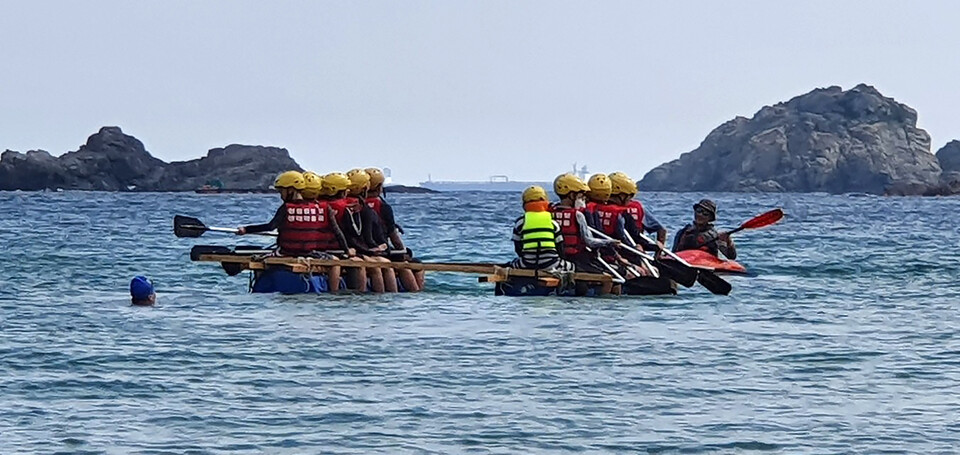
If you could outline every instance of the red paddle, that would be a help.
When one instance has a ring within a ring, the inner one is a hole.
[[[781,208],[777,208],[756,216],[748,220],[736,228],[721,234],[729,235],[746,229],[755,229],[765,227],[776,223],[784,217],[784,213]],[[719,237],[715,237],[698,246],[698,248],[711,244],[719,240]]]
[[[776,223],[784,217],[783,209],[777,208],[756,216],[748,220],[739,226],[739,227],[727,232],[726,234],[732,234],[747,229],[755,229],[765,227]]]

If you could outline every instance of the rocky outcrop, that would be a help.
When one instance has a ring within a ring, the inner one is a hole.
[[[942,169],[939,185],[934,191],[929,192],[937,195],[949,195],[960,194],[960,141],[953,140],[937,151],[936,156]]]
[[[166,163],[152,156],[136,138],[125,134],[117,127],[104,127],[76,151],[66,153],[59,157],[54,157],[44,150],[30,151],[25,154],[8,150],[0,156],[0,190],[20,190],[64,189],[118,191],[191,191],[213,181],[219,182],[226,189],[266,189],[271,185],[277,173],[292,169],[302,170],[285,149],[274,147],[235,145],[210,150],[206,157],[189,161]]]
[[[265,189],[271,186],[277,174],[289,170],[303,170],[290,156],[286,149],[276,147],[250,146],[233,144],[223,148],[210,149],[206,157],[189,161],[173,162],[166,166],[157,188],[163,191],[183,191],[196,189],[212,181],[217,181],[226,189]]]
[[[816,192],[840,193],[857,192],[884,194],[895,188],[918,195],[939,182],[941,170],[936,157],[930,151],[930,136],[916,125],[917,115],[913,109],[881,94],[871,86],[861,84],[847,91],[837,87],[817,89],[786,102],[762,108],[750,119],[739,117],[725,123],[711,132],[698,148],[650,171],[639,183],[640,189],[650,191]]]

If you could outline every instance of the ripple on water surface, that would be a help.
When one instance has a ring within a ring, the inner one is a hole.
[[[175,239],[170,230],[174,213],[197,215],[210,225],[231,226],[266,221],[278,204],[272,196],[248,195],[66,193],[0,193],[0,244],[7,245],[0,253],[0,453],[40,452],[99,453],[319,452],[364,453],[552,452],[557,451],[683,453],[720,452],[952,452],[960,444],[957,387],[960,376],[956,277],[960,271],[959,199],[878,198],[817,195],[717,195],[721,217],[730,227],[773,206],[784,206],[789,216],[775,228],[738,235],[741,260],[759,276],[732,278],[734,295],[720,298],[695,287],[673,297],[597,299],[503,298],[468,277],[431,275],[429,291],[419,295],[310,297],[246,294],[247,277],[226,277],[216,266],[188,262],[192,244],[267,244],[259,238],[206,235],[201,239]],[[426,259],[504,261],[512,255],[507,233],[516,214],[515,194],[392,195],[410,244]],[[686,222],[695,194],[653,193],[644,201],[672,231]],[[154,308],[129,307],[126,287],[130,276],[147,273],[159,288],[160,304]]]

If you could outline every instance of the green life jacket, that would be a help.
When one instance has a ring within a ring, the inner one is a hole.
[[[556,249],[555,238],[555,229],[552,215],[549,211],[525,212],[523,226],[521,232],[523,250],[546,249]]]

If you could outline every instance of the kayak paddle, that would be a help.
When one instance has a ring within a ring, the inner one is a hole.
[[[698,271],[696,280],[713,294],[724,295],[728,295],[732,290],[731,284],[719,276],[713,271],[701,268],[695,268]],[[687,267],[694,268],[694,267],[678,256],[659,242],[650,238],[641,232],[641,238],[647,242],[655,246],[660,254],[665,254],[677,262]],[[664,264],[670,261],[663,261]]]
[[[784,212],[780,207],[755,216],[741,224],[739,227],[723,233],[722,234],[728,235],[748,229],[756,229],[769,226],[778,222],[784,217]],[[708,245],[717,241],[720,237],[715,237],[700,245],[696,248],[699,248]]]
[[[237,229],[233,228],[213,227],[206,226],[202,221],[196,218],[180,215],[175,215],[174,220],[174,233],[177,237],[184,238],[196,238],[202,236],[205,232],[210,231],[223,232],[236,234]],[[278,234],[271,232],[256,233],[254,234],[276,237]]]
[[[672,280],[686,287],[692,287],[697,281],[699,271],[688,264],[675,261],[662,261],[642,251],[622,243],[619,247],[631,253],[654,263],[659,270]],[[590,230],[596,235],[605,239],[612,240],[612,238],[600,231],[591,227]]]

